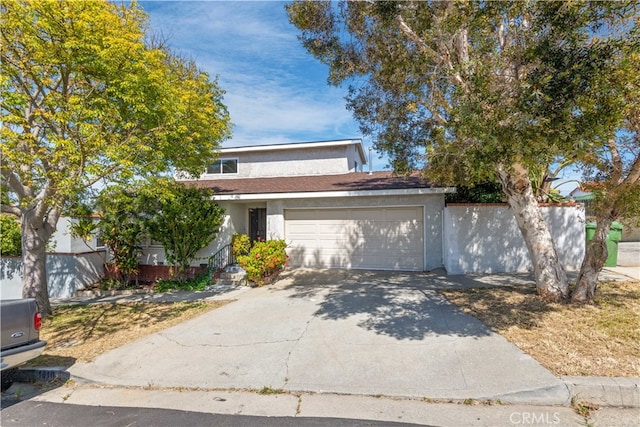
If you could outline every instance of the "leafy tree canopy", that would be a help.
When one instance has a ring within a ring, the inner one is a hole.
[[[374,137],[378,149],[389,154],[394,168],[402,173],[415,168],[426,160],[427,173],[444,184],[471,184],[495,179],[496,166],[520,163],[527,167],[553,163],[559,156],[589,150],[588,141],[614,123],[617,117],[601,114],[601,106],[578,102],[580,94],[586,100],[594,87],[591,82],[607,71],[612,60],[629,34],[624,28],[636,7],[633,2],[474,2],[432,1],[342,2],[338,5],[328,2],[296,1],[287,6],[291,20],[301,31],[300,39],[311,53],[330,67],[329,82],[336,85],[351,82],[346,104],[359,121],[363,132]],[[619,32],[605,31],[614,26]]]
[[[45,314],[50,312],[47,293],[45,263],[45,243],[53,232],[61,212],[69,203],[78,201],[97,183],[123,182],[135,177],[166,173],[175,168],[197,175],[215,158],[219,143],[231,134],[228,112],[222,102],[223,90],[192,62],[179,57],[162,46],[154,45],[147,36],[147,19],[136,3],[122,4],[96,0],[78,1],[44,1],[8,0],[1,3],[2,26],[0,30],[0,109],[3,117],[0,175],[1,192],[9,192],[9,202],[0,204],[1,212],[21,217],[25,271],[22,296],[35,296]]]

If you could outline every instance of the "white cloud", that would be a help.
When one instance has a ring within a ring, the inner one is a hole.
[[[234,127],[234,137],[225,146],[359,137],[358,126],[344,106],[345,89],[330,87],[326,84],[327,68],[306,52],[297,39],[297,29],[288,22],[283,2],[217,2],[142,2],[142,6],[150,15],[152,30],[161,32],[170,37],[169,44],[175,49],[195,60],[202,69],[219,78],[219,84],[226,92],[224,103],[228,107]]]

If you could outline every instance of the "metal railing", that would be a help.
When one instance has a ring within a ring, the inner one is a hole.
[[[210,272],[214,273],[222,270],[229,265],[237,263],[234,254],[233,256],[231,244],[227,244],[210,257],[208,261],[208,268]]]

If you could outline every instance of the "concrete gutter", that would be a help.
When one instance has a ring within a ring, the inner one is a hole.
[[[592,377],[562,377],[562,379],[568,387],[573,401],[579,401],[592,403],[602,406],[640,408],[640,378]]]

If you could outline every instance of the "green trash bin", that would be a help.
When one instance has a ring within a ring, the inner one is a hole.
[[[607,246],[608,256],[604,266],[609,267],[613,267],[617,266],[618,243],[622,238],[622,232],[623,228],[622,224],[617,222],[613,222],[610,227],[610,229],[607,238]]]
[[[608,256],[604,267],[614,267],[617,265],[618,243],[621,240],[623,227],[619,222],[612,222],[606,241]],[[593,239],[597,225],[595,222],[586,222],[586,240],[587,242]]]
[[[595,222],[587,222],[586,225],[586,241],[588,242],[592,240],[595,234],[595,232],[597,225]]]

